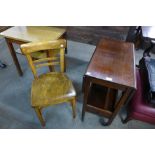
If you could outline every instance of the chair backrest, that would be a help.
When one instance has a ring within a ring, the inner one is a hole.
[[[21,48],[22,53],[26,56],[27,59],[31,69],[34,76],[34,78],[36,78],[38,77],[37,72],[37,68],[39,68],[45,66],[51,66],[60,65],[60,71],[63,72],[64,72],[64,61],[66,44],[66,40],[62,39],[58,39],[60,40],[50,41],[36,42],[23,44],[20,46]],[[46,54],[46,57],[35,59],[34,59],[32,55],[37,52],[41,52]]]

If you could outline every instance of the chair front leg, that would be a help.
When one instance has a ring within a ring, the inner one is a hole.
[[[40,121],[42,126],[44,127],[45,126],[45,122],[42,116],[41,109],[38,107],[34,107],[34,109]]]
[[[77,117],[76,116],[76,98],[73,98],[71,101],[72,110],[73,114],[73,118]]]

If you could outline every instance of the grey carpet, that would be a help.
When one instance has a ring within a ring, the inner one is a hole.
[[[46,128],[65,129],[69,128],[74,129],[122,129],[151,128],[155,128],[155,126],[150,124],[134,120],[131,121],[126,124],[122,124],[118,114],[111,125],[107,127],[102,126],[99,122],[100,117],[94,114],[90,113],[86,113],[84,122],[81,121],[81,115],[83,100],[83,95],[81,90],[82,84],[82,79],[92,54],[94,52],[95,46],[79,43],[71,41],[68,41],[67,67],[67,73],[70,78],[73,82],[74,85],[77,92],[77,116],[75,120],[72,117],[72,113],[70,105],[66,103],[49,107],[44,109],[43,113],[46,123]],[[14,64],[11,57],[4,39],[0,39],[0,59],[9,66],[5,69],[0,69],[0,91],[1,89],[0,96],[0,128],[4,128],[7,129],[11,128],[26,129],[33,129],[42,128],[35,113],[30,105],[30,92],[31,84],[33,77],[26,60],[24,56],[20,54],[17,54],[24,73],[24,77],[20,77],[17,72]],[[141,50],[136,51],[136,61],[137,63],[142,54]],[[120,112],[122,114],[125,116],[126,113],[123,106]],[[15,46],[16,50],[19,46]]]

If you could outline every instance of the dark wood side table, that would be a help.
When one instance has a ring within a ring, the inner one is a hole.
[[[30,42],[47,41],[51,40],[55,40],[63,38],[66,38],[66,30],[62,28],[51,27],[45,26],[14,26],[16,27],[12,27],[0,33],[0,35],[4,36],[7,44],[9,48],[11,55],[16,66],[18,72],[21,77],[23,74],[20,64],[16,55],[15,48],[14,50],[13,43],[15,43],[19,45]]]
[[[126,42],[107,39],[104,39],[99,42],[93,55],[91,59],[83,79],[84,102],[83,106],[82,115],[82,120],[84,120],[84,116],[86,111],[92,112],[108,118],[108,121],[103,123],[103,125],[110,125],[113,120],[123,104],[129,100],[132,96],[136,87],[136,77],[135,62],[134,45],[131,43],[126,43]],[[120,98],[116,100],[117,91],[119,90],[122,92]]]

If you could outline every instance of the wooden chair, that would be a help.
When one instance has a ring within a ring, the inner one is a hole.
[[[73,114],[74,119],[76,115],[76,106],[75,108],[76,102],[76,93],[71,81],[64,73],[64,56],[66,45],[66,40],[62,39],[59,40],[53,41],[30,43],[29,43],[21,45],[21,49],[22,53],[26,56],[27,59],[31,69],[34,76],[34,80],[32,84],[31,93],[31,104],[35,111],[43,127],[44,125],[45,127],[45,122],[42,116],[41,111],[43,108],[48,106],[57,104],[65,102],[67,102],[71,103]],[[52,67],[56,65],[60,65],[60,72],[56,72],[56,71],[43,74],[39,75],[37,73],[37,69],[44,66],[50,66]],[[39,51],[42,51],[46,53],[48,57],[44,58],[41,58],[36,60],[32,58],[32,54]]]

